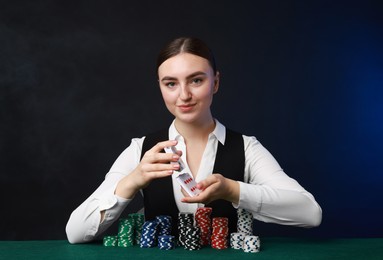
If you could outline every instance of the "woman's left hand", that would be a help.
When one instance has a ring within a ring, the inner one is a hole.
[[[218,199],[222,199],[226,200],[235,204],[239,204],[239,182],[226,178],[220,174],[213,174],[196,185],[198,189],[202,190],[200,194],[194,197],[190,197],[186,192],[182,190],[182,191],[185,196],[181,201],[185,203],[200,203],[207,204]]]

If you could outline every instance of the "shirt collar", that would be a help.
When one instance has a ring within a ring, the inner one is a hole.
[[[222,144],[224,145],[226,136],[226,130],[224,125],[220,123],[216,118],[215,120],[216,126],[212,133],[210,133],[209,138],[213,136],[214,137]],[[177,130],[175,126],[175,122],[173,119],[173,121],[169,128],[169,139],[172,140],[179,140],[180,138],[184,139],[183,138]]]

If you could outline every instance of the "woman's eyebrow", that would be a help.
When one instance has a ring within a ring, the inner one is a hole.
[[[162,78],[161,81],[172,80],[177,80],[177,78],[168,76],[166,76]]]
[[[191,74],[188,76],[187,75],[187,79],[193,78],[197,76],[206,76],[207,74],[206,73],[201,71],[196,71],[198,72],[195,72]]]
[[[206,73],[201,71],[196,71],[198,72],[195,72],[191,74],[186,77],[188,79],[193,78],[197,76],[204,76],[208,75]],[[162,78],[161,81],[165,81],[169,80],[173,81],[178,79],[176,77],[166,76]]]

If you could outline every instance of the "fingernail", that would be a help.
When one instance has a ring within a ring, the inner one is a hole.
[[[179,167],[179,164],[177,163],[178,164],[173,164],[173,168],[176,169],[180,168]]]
[[[174,159],[178,160],[179,158],[179,156],[175,154],[171,157]]]

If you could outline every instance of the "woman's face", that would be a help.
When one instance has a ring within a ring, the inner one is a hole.
[[[188,53],[182,53],[168,59],[160,65],[158,69],[159,83],[162,95],[167,108],[178,120],[187,123],[193,123],[202,124],[210,121],[212,117],[211,115],[210,108],[212,102],[213,94],[217,92],[219,84],[219,73],[215,75],[207,59]]]

